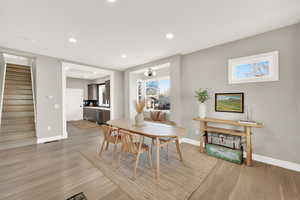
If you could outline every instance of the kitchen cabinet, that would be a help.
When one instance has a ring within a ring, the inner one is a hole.
[[[98,85],[96,84],[89,84],[88,87],[88,100],[98,100]]]
[[[96,122],[99,124],[103,124],[110,120],[110,110],[104,109],[99,108],[101,107],[85,107],[84,109],[83,116],[84,114],[84,119],[89,121]]]
[[[83,118],[86,120],[96,122],[97,119],[96,112],[98,110],[89,108],[84,108],[83,114]]]

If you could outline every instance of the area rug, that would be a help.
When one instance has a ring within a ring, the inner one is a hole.
[[[82,191],[81,193],[79,193],[65,200],[88,200]]]
[[[217,163],[217,159],[200,153],[197,147],[187,144],[182,145],[184,159],[184,163],[180,162],[174,145],[172,144],[169,148],[169,160],[166,159],[166,154],[164,150],[161,151],[160,168],[160,182],[156,181],[155,176],[155,167],[151,168],[148,163],[145,155],[141,156],[140,163],[136,179],[133,178],[134,157],[129,155],[127,156],[124,155],[119,165],[117,159],[113,160],[112,157],[112,150],[105,151],[100,158],[95,151],[95,148],[85,149],[80,151],[82,155],[103,173],[107,177],[135,200],[147,200],[151,199],[156,200],[181,200],[188,199],[190,196],[200,185]],[[153,164],[157,158],[153,157]]]
[[[77,121],[70,121],[70,123],[74,126],[78,127],[76,128],[85,129],[94,128],[99,127],[99,125],[93,122],[92,122],[85,120],[79,120]]]

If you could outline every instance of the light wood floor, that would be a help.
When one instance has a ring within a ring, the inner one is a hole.
[[[0,199],[11,200],[11,199],[34,200],[63,200],[79,192],[84,192],[89,200],[100,199],[124,200],[131,199],[130,195],[120,189],[117,184],[105,177],[102,172],[94,166],[78,152],[83,149],[92,146],[96,147],[100,140],[98,128],[88,129],[79,129],[68,123],[69,139],[63,141],[46,144],[35,145],[0,151]],[[189,198],[192,200],[232,200],[249,199],[258,200],[262,199],[271,200],[293,200],[300,199],[300,173],[295,172],[272,166],[259,163],[255,163],[253,167],[242,166],[219,160],[217,164],[200,186]],[[190,151],[197,151],[196,147],[189,145],[184,151],[184,159],[194,159],[188,156]]]

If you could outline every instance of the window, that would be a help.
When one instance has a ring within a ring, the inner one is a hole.
[[[170,110],[171,105],[170,98],[170,81],[169,77],[165,77],[165,78],[154,79],[148,80],[138,80],[137,85],[138,100],[140,101],[145,98],[146,104],[146,109],[149,110]]]

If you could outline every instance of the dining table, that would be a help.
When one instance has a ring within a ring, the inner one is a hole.
[[[186,129],[184,128],[173,125],[169,125],[157,122],[155,122],[145,121],[143,125],[141,125],[137,126],[133,120],[123,119],[117,119],[115,120],[111,120],[107,122],[107,124],[113,127],[134,133],[135,134],[141,135],[155,140],[156,150],[156,179],[159,180],[160,178],[160,139],[163,138],[170,138],[175,140],[177,152],[179,156],[179,160],[183,162],[183,157],[181,145],[180,141],[180,137],[182,137],[186,135]]]

